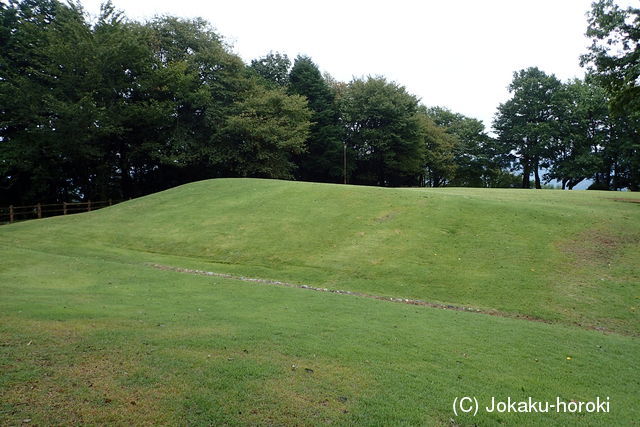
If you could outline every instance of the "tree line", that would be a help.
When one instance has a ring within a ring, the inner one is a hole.
[[[401,85],[379,76],[356,78],[346,84],[323,74],[310,57],[299,56],[292,61],[285,55],[274,52],[245,64],[205,20],[158,17],[146,22],[130,21],[109,2],[103,4],[98,18],[90,21],[80,3],[51,0],[11,0],[0,5],[0,204],[132,198],[192,181],[218,177],[258,177],[383,186],[435,186],[520,187],[540,186],[553,178],[569,189],[585,179],[592,179],[594,189],[638,189],[639,184],[638,9],[620,9],[609,0],[594,2],[588,29],[594,45],[582,59],[590,71],[586,79],[564,82],[533,67],[515,73],[510,88],[513,98],[499,106],[494,123],[497,136],[491,136],[481,121],[438,107],[427,107]],[[614,52],[607,40],[615,34],[620,44]]]

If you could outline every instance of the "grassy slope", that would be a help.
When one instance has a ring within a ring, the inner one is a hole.
[[[34,221],[0,228],[0,425],[31,418],[36,422],[266,423],[449,423],[453,397],[471,394],[484,403],[491,397],[588,400],[610,395],[613,413],[597,415],[481,415],[455,418],[457,423],[555,423],[630,424],[640,417],[635,398],[640,390],[638,338],[585,330],[568,324],[578,322],[638,334],[638,263],[639,205],[610,201],[611,194],[455,189],[429,190],[396,190],[251,180],[217,180],[194,184],[89,214]],[[143,263],[156,262],[398,296],[413,297],[539,316],[558,321],[555,325],[401,305],[353,297],[282,288],[154,270]]]
[[[94,251],[102,257],[105,249],[137,259],[155,261],[161,255],[184,257],[166,261],[174,265],[192,267],[385,295],[472,306],[606,328],[629,333],[639,334],[640,292],[634,284],[640,282],[640,204],[615,202],[610,193],[543,191],[456,189],[387,189],[246,179],[202,181],[86,215],[25,223],[1,230],[0,237],[4,242],[51,251]]]

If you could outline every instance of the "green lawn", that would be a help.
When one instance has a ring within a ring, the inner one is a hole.
[[[639,422],[640,346],[640,204],[612,200],[635,197],[624,193],[468,189],[388,189],[247,179],[202,181],[91,213],[26,222],[0,228],[0,425],[13,425],[28,419],[37,424],[293,424],[394,424],[627,425]],[[472,395],[487,406],[491,398],[584,401],[610,397],[611,412],[603,414],[491,414],[480,411],[476,417],[453,415],[453,399]],[[278,280],[394,297],[414,298],[499,312],[506,317],[467,313],[154,269],[150,263]],[[527,321],[516,316],[535,318],[545,322]]]

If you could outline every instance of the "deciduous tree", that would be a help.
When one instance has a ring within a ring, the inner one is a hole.
[[[416,185],[422,173],[424,147],[420,124],[417,116],[418,106],[418,99],[406,91],[404,87],[380,77],[369,77],[365,79],[354,79],[349,85],[342,98],[342,115],[347,135],[346,139],[349,149],[355,159],[355,167],[351,182],[372,185],[387,186]]]
[[[540,168],[549,165],[550,149],[558,130],[557,123],[556,98],[562,83],[553,75],[548,75],[534,66],[514,73],[513,80],[508,89],[512,94],[512,98],[499,106],[494,122],[494,127],[498,135],[498,139],[503,148],[503,152],[515,154],[517,162],[522,172],[522,188],[530,188],[530,174],[534,173],[536,189],[541,189]]]
[[[582,64],[586,66],[592,76],[607,92],[610,98],[610,107],[615,120],[616,133],[620,136],[615,141],[618,170],[613,173],[617,182],[624,181],[629,189],[636,191],[640,190],[640,14],[640,8],[636,7],[621,8],[611,0],[599,0],[593,3],[588,19],[587,36],[591,37],[592,43],[588,52],[581,57]]]
[[[304,151],[309,130],[311,113],[307,107],[307,99],[296,95],[287,95],[282,89],[267,89],[257,85],[249,96],[233,106],[234,113],[227,118],[221,133],[220,142],[214,146],[214,161],[219,162],[232,176],[278,178],[292,178],[295,165],[292,161],[292,157]]]
[[[611,126],[609,119],[606,94],[599,86],[586,83],[580,80],[575,80],[562,85],[556,100],[556,105],[558,125],[558,132],[554,142],[551,147],[551,165],[546,176],[547,181],[554,179],[560,181],[563,189],[571,189],[584,180],[593,177],[601,169],[603,162],[602,156],[604,148],[610,144]]]

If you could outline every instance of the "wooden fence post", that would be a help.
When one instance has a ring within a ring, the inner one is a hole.
[[[31,215],[35,215],[37,219],[42,219],[44,215],[42,206],[49,216],[55,216],[60,214],[59,206],[62,205],[62,214],[65,215],[72,214],[83,209],[81,206],[83,202],[64,202],[61,204],[43,204],[39,202],[35,205],[23,206],[8,205],[8,222],[12,223],[16,221],[21,212],[22,214],[21,220],[32,218]],[[92,203],[90,199],[86,202],[87,206],[87,212],[108,206],[112,206],[115,202],[111,199]],[[0,211],[0,222],[4,214]],[[71,212],[68,210],[71,205]],[[77,205],[77,209],[72,207]],[[116,200],[116,204],[120,201]],[[19,210],[23,208],[23,212]]]

